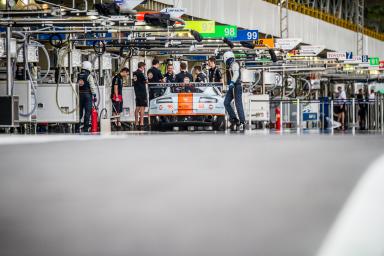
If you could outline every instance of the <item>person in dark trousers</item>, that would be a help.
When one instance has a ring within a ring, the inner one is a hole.
[[[133,83],[135,94],[136,105],[135,114],[135,125],[139,130],[143,130],[144,128],[144,117],[145,109],[148,105],[147,94],[146,86],[147,82],[147,79],[144,74],[145,70],[145,63],[143,62],[139,62],[138,64],[138,68],[133,74]]]
[[[366,120],[367,106],[365,101],[365,97],[363,91],[363,89],[359,89],[359,93],[358,93],[356,98],[358,103],[359,111],[358,109],[359,122],[359,126],[360,130],[365,130]]]
[[[111,96],[113,108],[113,115],[116,116],[115,127],[119,130],[121,129],[120,114],[122,113],[123,105],[123,99],[122,95],[123,85],[123,80],[128,76],[129,70],[129,69],[125,67],[120,70],[119,74],[118,74],[113,78],[112,83]]]
[[[154,59],[152,62],[152,66],[147,72],[148,83],[151,83],[148,85],[149,93],[149,100],[151,100],[160,96],[164,93],[162,89],[163,88],[156,88],[157,84],[161,83],[164,77],[159,69],[160,64],[159,61],[160,60]]]
[[[194,68],[196,76],[195,82],[200,83],[206,83],[208,81],[207,77],[202,71],[202,67],[200,66],[195,66]]]
[[[210,57],[208,61],[209,71],[208,78],[209,82],[214,83],[212,82],[219,83],[223,83],[223,79],[222,74],[220,70],[217,66],[215,57]]]
[[[83,132],[89,132],[89,126],[91,114],[92,106],[92,102],[96,102],[96,90],[94,78],[91,74],[92,68],[92,64],[88,61],[84,61],[82,65],[82,69],[80,75],[79,73],[77,81],[79,88],[80,100],[79,104],[80,112],[80,127],[81,125],[81,121],[84,115],[84,123]]]
[[[181,72],[176,75],[176,83],[183,83],[185,77],[189,77],[190,81],[193,82],[193,78],[192,74],[190,74],[187,70],[187,66],[185,62],[181,62],[180,65]]]
[[[175,83],[176,81],[176,76],[174,72],[174,68],[173,64],[168,64],[167,67],[167,71],[165,75],[164,76],[164,82],[167,83]]]
[[[245,127],[245,117],[243,108],[242,97],[242,90],[241,79],[240,66],[238,62],[236,62],[235,57],[232,51],[228,51],[224,53],[224,61],[229,71],[229,75],[227,80],[229,85],[228,90],[225,97],[224,104],[227,111],[229,115],[231,126],[230,124],[230,129],[233,130],[244,131]],[[231,101],[235,100],[236,109],[238,114],[239,120],[236,115],[236,114],[231,105]]]

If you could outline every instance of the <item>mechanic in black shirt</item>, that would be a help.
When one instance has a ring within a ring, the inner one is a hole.
[[[167,83],[175,83],[176,81],[176,77],[174,72],[174,68],[173,64],[168,64],[167,67],[167,71],[165,75],[164,76],[164,82]]]
[[[202,67],[200,66],[195,66],[194,68],[196,76],[195,82],[200,83],[206,83],[207,81],[207,77],[202,71]]]
[[[119,118],[121,112],[122,114],[123,102],[122,92],[123,86],[123,79],[127,77],[129,72],[128,68],[125,67],[120,70],[120,73],[115,76],[112,81],[111,96],[113,107],[113,114],[114,116],[118,116],[116,119],[115,124],[118,130],[119,129],[121,128],[120,116]]]
[[[176,75],[176,82],[179,83],[183,83],[185,77],[189,77],[191,83],[192,81],[193,83],[193,78],[192,74],[191,74],[187,71],[187,67],[186,63],[182,62],[181,61],[180,66],[181,71],[180,73]]]
[[[161,88],[152,88],[157,86],[157,85],[152,83],[160,83],[163,81],[163,76],[160,70],[159,69],[160,63],[159,65],[159,60],[155,59],[152,62],[152,67],[148,70],[147,75],[148,79],[148,83],[150,83],[148,87],[149,93],[149,100],[151,100],[160,96],[163,94],[163,89]]]
[[[209,76],[208,74],[209,82],[223,83],[223,79],[222,74],[220,70],[217,66],[215,57],[210,57],[208,61],[209,71]]]
[[[138,65],[138,69],[133,74],[133,83],[135,94],[136,99],[135,120],[135,125],[138,129],[142,130],[144,126],[144,117],[145,109],[148,105],[147,96],[147,92],[146,87],[147,79],[144,74],[146,64],[143,62],[139,62]]]

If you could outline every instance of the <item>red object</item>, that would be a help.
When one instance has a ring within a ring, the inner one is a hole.
[[[94,133],[99,131],[98,124],[98,113],[96,107],[92,107],[91,118],[91,132]]]
[[[123,100],[122,95],[118,95],[118,97],[115,96],[117,95],[113,95],[113,100],[117,102],[121,102]]]
[[[281,126],[280,124],[281,122],[281,117],[280,108],[275,108],[276,120],[276,129],[279,130],[280,130]]]

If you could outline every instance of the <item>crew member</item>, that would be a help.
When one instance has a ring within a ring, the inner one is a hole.
[[[136,105],[135,114],[135,125],[139,130],[143,130],[144,126],[144,117],[145,109],[148,105],[147,98],[147,93],[146,86],[147,80],[144,74],[145,70],[145,66],[146,66],[144,62],[139,62],[138,65],[138,69],[133,74],[133,83],[135,94]]]
[[[120,70],[120,73],[113,77],[112,84],[112,89],[111,94],[113,109],[113,115],[118,117],[116,117],[116,119],[115,124],[118,130],[121,128],[120,115],[122,113],[123,103],[122,91],[123,87],[123,79],[127,77],[129,72],[128,68],[125,67]]]
[[[231,130],[235,130],[244,131],[245,125],[245,117],[243,108],[242,97],[242,89],[241,80],[240,67],[239,63],[235,61],[235,57],[232,51],[228,51],[224,53],[224,62],[229,70],[227,79],[229,86],[226,95],[224,103],[227,112],[228,112],[230,120],[229,120],[231,124],[230,127]],[[238,115],[238,119],[236,114],[231,105],[232,100],[235,100],[235,103]]]
[[[163,76],[159,68],[160,65],[159,60],[155,59],[152,62],[152,67],[148,70],[147,75],[148,79],[148,83],[150,83],[149,88],[149,99],[151,100],[162,95],[164,93],[163,92],[162,88],[155,88],[159,85],[158,84],[162,82],[163,78]]]
[[[80,98],[79,102],[80,114],[80,124],[84,114],[84,124],[83,131],[88,133],[91,114],[92,106],[92,102],[96,102],[96,90],[94,78],[91,74],[92,68],[92,64],[88,61],[84,61],[82,64],[82,68],[81,72],[78,76],[77,82],[78,82]]]
[[[356,99],[357,99],[359,109],[358,112],[359,122],[359,126],[360,130],[365,130],[366,120],[367,106],[365,102],[365,96],[363,92],[363,89],[359,89]]]
[[[346,93],[344,89],[340,86],[339,85],[338,90],[337,104],[339,107],[338,119],[337,121],[341,123],[341,130],[345,130],[345,122],[346,104]]]
[[[190,74],[187,70],[187,66],[185,62],[181,62],[180,65],[181,72],[176,75],[176,82],[179,83],[183,83],[185,77],[189,77],[190,81],[193,82],[193,78],[192,74]]]
[[[164,76],[164,82],[167,83],[175,83],[176,81],[176,77],[174,72],[174,68],[173,64],[168,64],[167,67],[167,71],[165,75]]]
[[[202,67],[200,66],[195,66],[194,70],[195,70],[196,77],[195,82],[200,83],[206,83],[207,81],[207,77],[202,71]]]
[[[209,77],[209,82],[222,83],[223,83],[223,81],[222,74],[220,70],[216,65],[216,61],[215,57],[210,57],[208,61],[209,70],[208,79]]]

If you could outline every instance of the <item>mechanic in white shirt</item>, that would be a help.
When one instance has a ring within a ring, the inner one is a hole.
[[[337,103],[339,106],[338,120],[337,121],[341,123],[341,129],[344,130],[345,128],[345,122],[346,102],[346,93],[344,89],[340,86],[338,88],[338,92]]]

